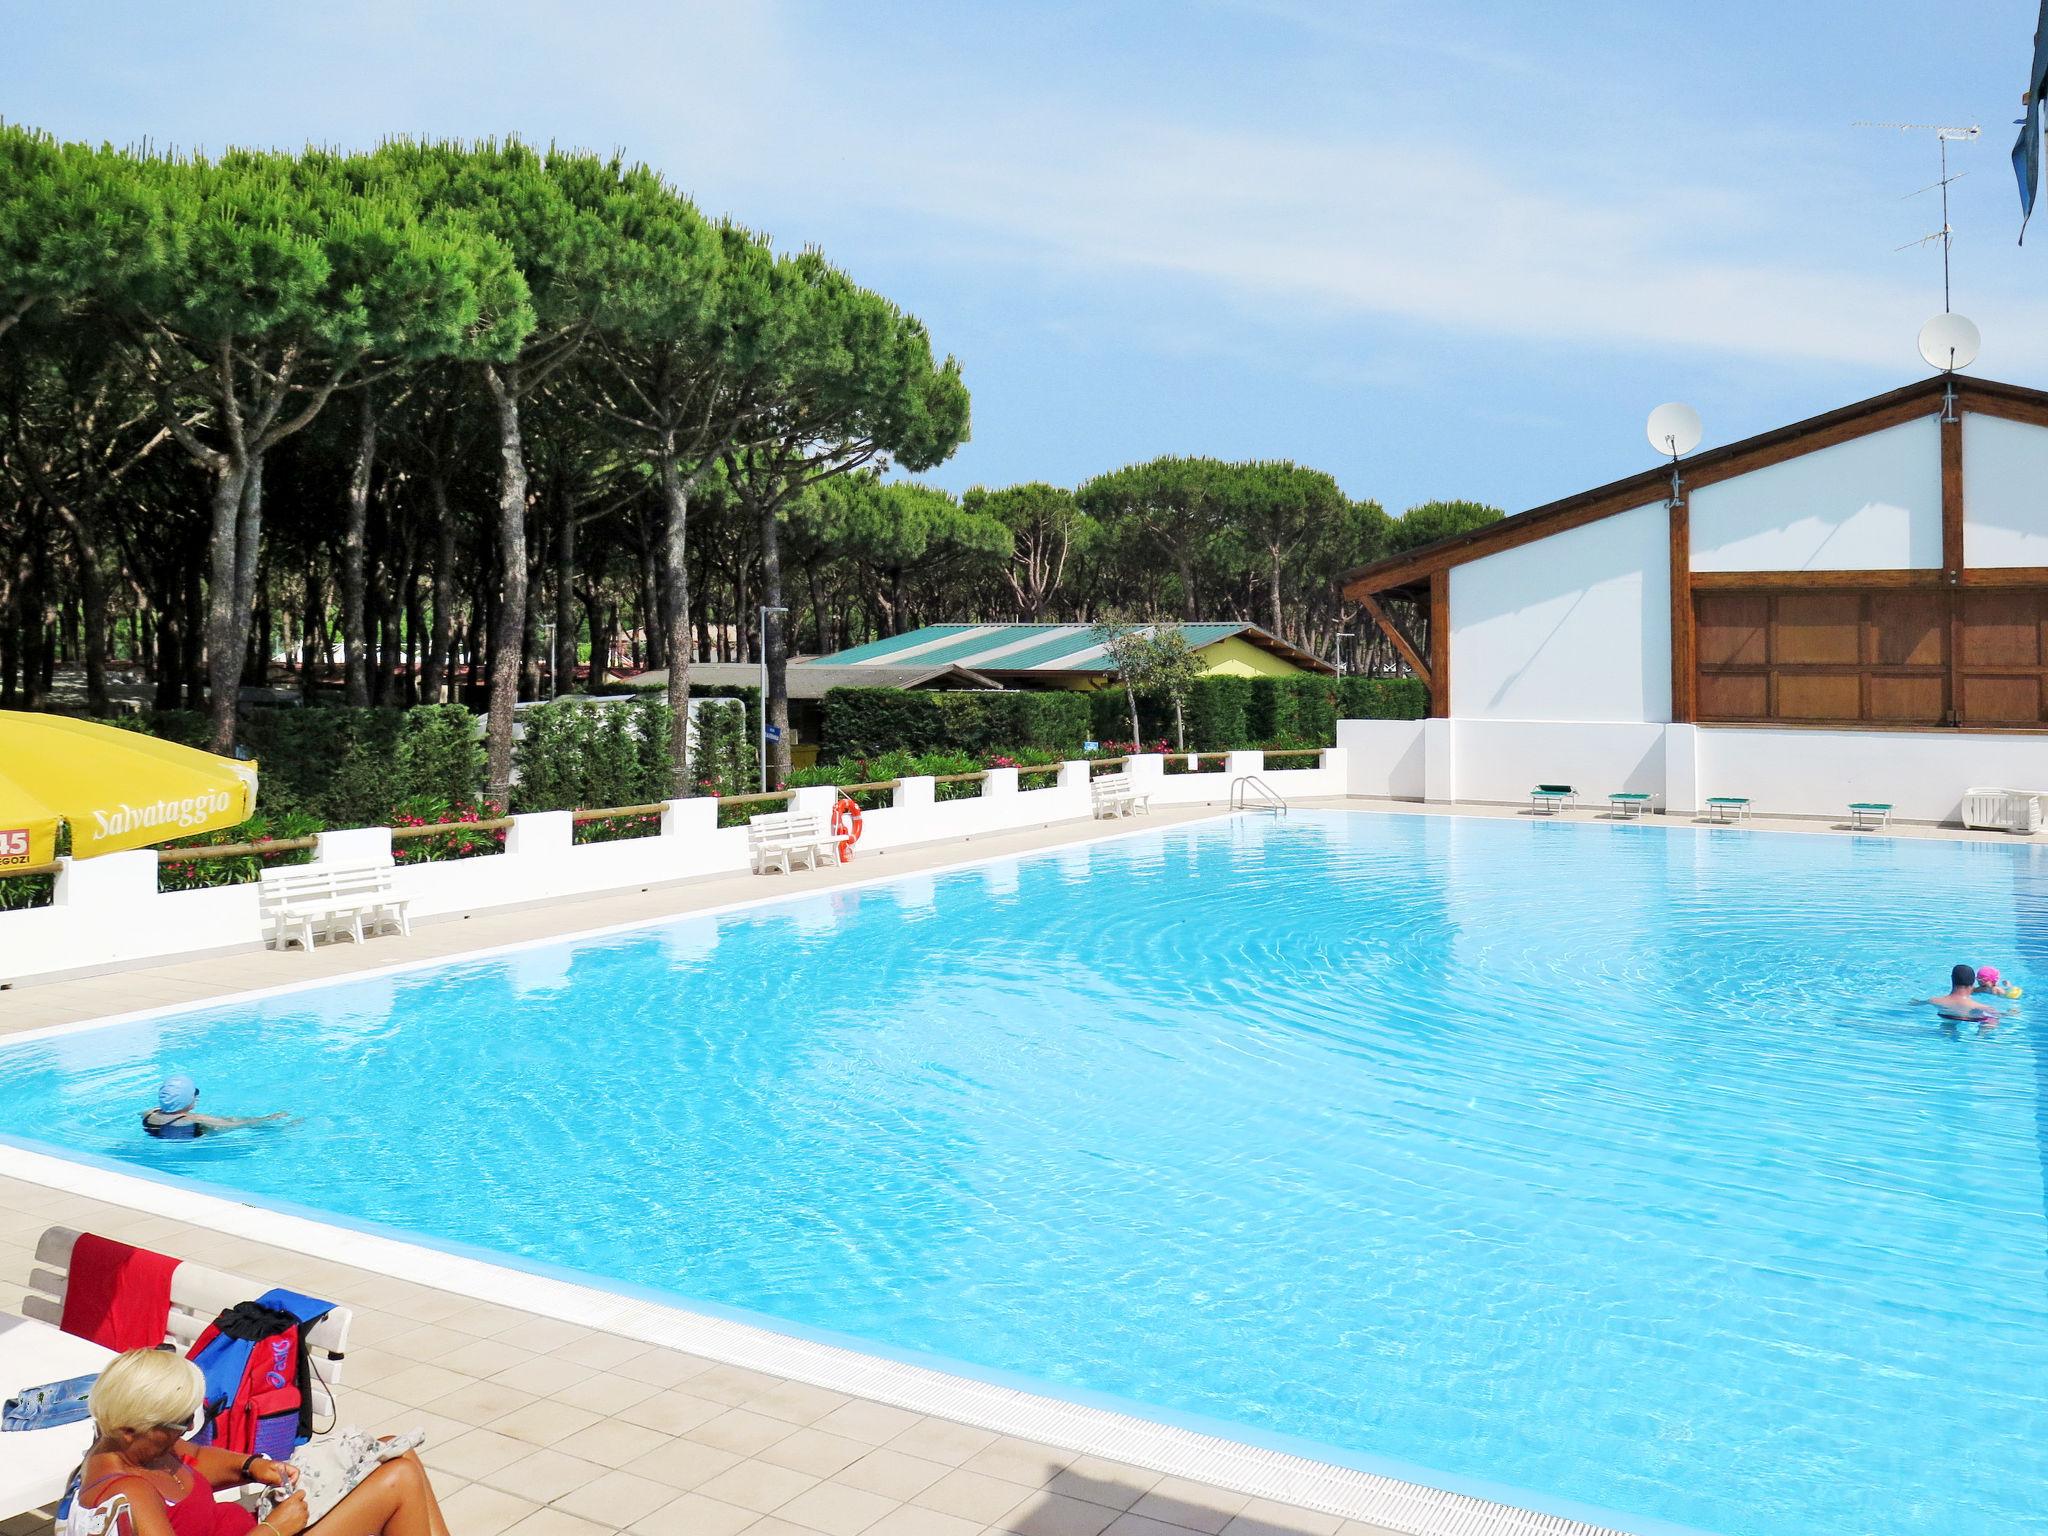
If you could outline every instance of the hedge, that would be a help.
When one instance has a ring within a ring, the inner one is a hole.
[[[329,827],[383,826],[396,806],[409,801],[472,802],[481,797],[486,763],[471,712],[459,705],[409,708],[325,706],[257,710],[245,717],[240,732],[243,745],[260,764],[259,807],[270,818],[308,816]],[[193,711],[161,711],[109,722],[201,748],[209,737],[205,716]]]
[[[1348,676],[1339,681],[1342,718],[1361,719],[1417,719],[1426,716],[1428,708],[1427,690],[1419,679]]]
[[[1217,675],[1199,680],[1186,704],[1187,746],[1194,751],[1216,751],[1264,746],[1334,744],[1335,723],[1338,718],[1419,718],[1426,713],[1427,695],[1419,680],[1311,675],[1251,678]],[[1090,694],[1093,737],[1103,740],[1127,741],[1131,733],[1128,702],[1121,687],[1110,686]],[[1175,738],[1172,703],[1164,695],[1139,694],[1140,739]]]
[[[851,759],[896,751],[982,754],[1013,749],[1044,749],[1074,753],[1091,733],[1089,694],[1063,691],[913,690],[879,687],[836,687],[824,693],[822,759]]]
[[[671,718],[665,704],[657,698],[638,698],[624,704],[599,704],[571,697],[529,707],[519,712],[520,735],[515,748],[517,776],[512,795],[512,810],[520,812],[620,806],[667,799],[670,778]]]

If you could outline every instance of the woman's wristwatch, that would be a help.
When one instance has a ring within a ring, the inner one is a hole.
[[[239,1474],[239,1481],[245,1483],[251,1480],[252,1472],[255,1462],[263,1458],[252,1452],[245,1459],[241,1466]]]

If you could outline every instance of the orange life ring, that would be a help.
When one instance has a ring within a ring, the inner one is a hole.
[[[855,844],[859,841],[862,829],[862,811],[858,804],[849,797],[841,797],[834,805],[831,818],[831,831],[839,846],[839,858],[842,863],[847,861]]]

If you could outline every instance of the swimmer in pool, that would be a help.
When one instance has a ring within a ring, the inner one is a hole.
[[[160,1084],[158,1107],[142,1114],[144,1133],[158,1139],[184,1140],[228,1130],[272,1122],[287,1118],[283,1111],[256,1117],[235,1117],[200,1114],[195,1110],[199,1092],[191,1077],[178,1073]]]
[[[1976,993],[1977,972],[1972,966],[1960,963],[1952,967],[1950,992],[1942,995],[1916,1000],[1935,1007],[1946,1023],[1969,1022],[1979,1024],[1981,1033],[1994,1029],[2003,1012],[1982,1001]]]

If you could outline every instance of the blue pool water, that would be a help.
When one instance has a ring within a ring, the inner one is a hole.
[[[1208,824],[0,1049],[0,1128],[123,1163],[1035,1381],[1469,1486],[1482,1478],[1542,1507],[1588,1506],[1643,1530],[1665,1522],[1739,1536],[2048,1531],[2048,1064],[2048,850],[2027,846],[1325,813]],[[171,1067],[194,1073],[214,1110],[297,1109],[302,1125],[178,1147],[141,1139],[135,1117]],[[2042,998],[1996,1034],[1947,1034],[1905,999],[1935,991],[1953,959],[1999,964]]]

